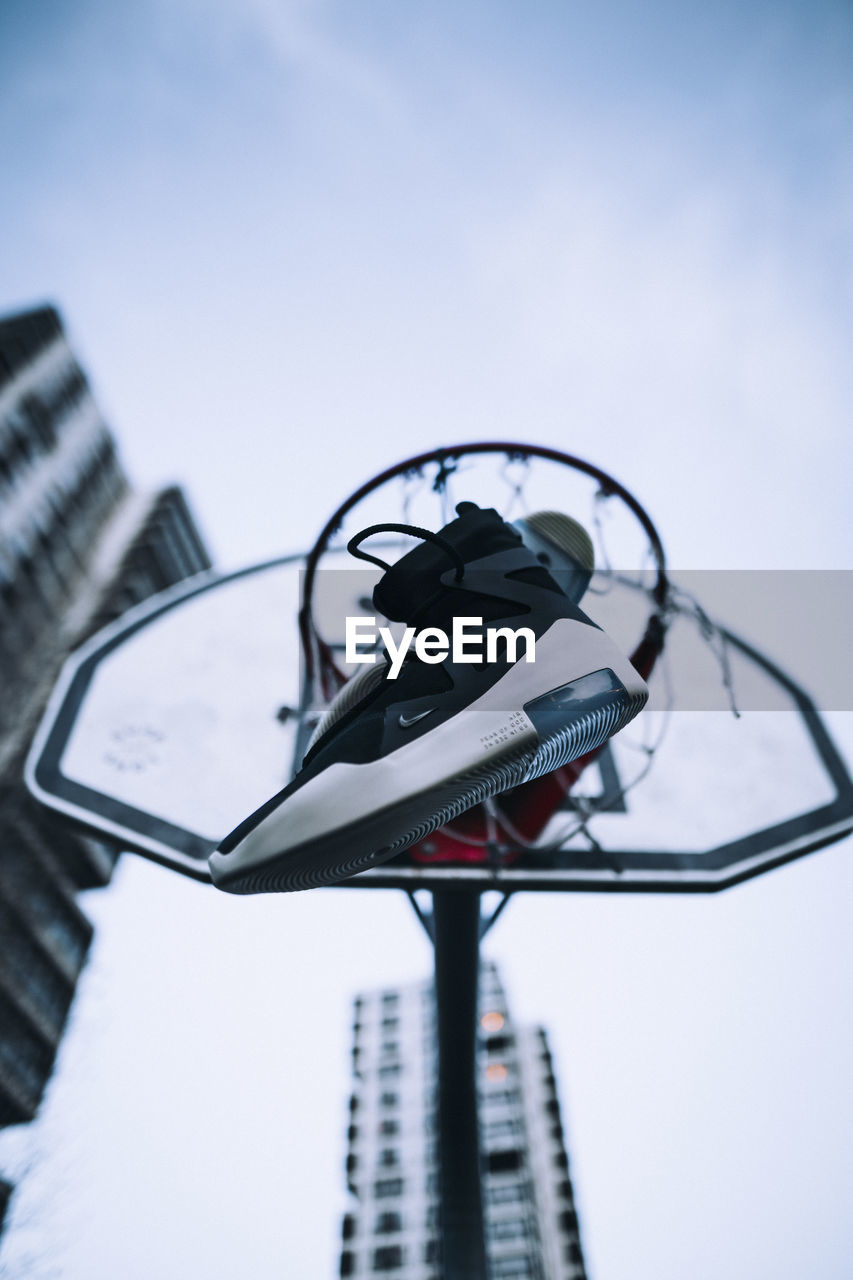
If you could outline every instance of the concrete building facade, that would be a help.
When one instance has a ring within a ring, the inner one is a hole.
[[[435,1114],[436,1080],[436,1035],[433,985],[425,983],[362,994],[356,998],[353,1034],[353,1073],[346,1171],[353,1204],[343,1220],[340,1276],[392,1275],[404,1280],[440,1280],[439,1177]],[[551,1055],[543,1028],[519,1025],[512,1019],[496,967],[487,963],[480,971],[477,1063],[480,1137],[489,1280],[585,1280],[586,1274]]]
[[[34,1116],[48,1078],[93,930],[76,901],[77,890],[107,884],[118,852],[58,822],[31,801],[22,782],[24,756],[67,652],[133,603],[210,565],[209,556],[181,490],[173,486],[145,496],[132,491],[120,463],[113,436],[99,412],[86,377],[66,339],[60,317],[51,306],[0,319],[0,937],[0,1126],[24,1122]],[[0,1179],[0,1216],[11,1189]]]

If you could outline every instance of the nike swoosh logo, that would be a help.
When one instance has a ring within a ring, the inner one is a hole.
[[[406,717],[401,713],[398,718],[399,727],[405,729],[410,727],[427,716],[434,712],[437,708],[431,708],[423,712],[410,717]]]

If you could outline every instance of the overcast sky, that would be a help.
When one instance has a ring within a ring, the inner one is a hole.
[[[0,5],[0,309],[56,302],[137,485],[181,481],[220,563],[234,565],[305,546],[332,506],[368,474],[416,450],[462,438],[511,437],[564,447],[612,471],[641,497],[663,532],[675,568],[849,568],[853,278],[853,14],[845,3],[706,5],[435,0],[430,5],[310,0],[147,0],[112,6],[87,0]],[[110,890],[85,897],[99,933],[41,1124],[0,1137],[0,1164],[37,1166],[22,1190],[0,1262],[12,1278],[332,1277],[341,1208],[351,995],[360,987],[426,975],[431,955],[407,904],[392,894],[329,891],[242,902],[126,857]],[[513,902],[489,941],[520,1017],[542,1020],[553,1036],[591,1280],[847,1279],[853,1254],[853,1143],[849,844],[709,900],[540,897]]]

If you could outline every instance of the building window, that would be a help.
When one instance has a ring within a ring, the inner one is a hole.
[[[500,1173],[518,1170],[523,1164],[523,1155],[520,1149],[509,1149],[490,1152],[487,1157],[487,1165],[489,1173]]]
[[[514,1280],[533,1276],[533,1272],[527,1258],[523,1256],[516,1256],[496,1259],[492,1260],[492,1276],[502,1280],[512,1278]]]
[[[37,441],[44,451],[49,451],[55,445],[56,437],[51,415],[46,406],[37,395],[27,395],[22,399],[20,408],[25,419],[31,435]]]
[[[383,1013],[387,1011],[388,1009],[397,1007],[399,1003],[399,994],[396,992],[384,992],[382,996]]]
[[[384,1272],[396,1270],[402,1268],[404,1259],[404,1252],[402,1246],[398,1245],[380,1247],[373,1252],[373,1272]]]
[[[399,1164],[399,1152],[394,1148],[384,1148],[380,1151],[378,1163],[384,1167],[392,1167]]]
[[[355,1274],[355,1256],[350,1250],[346,1250],[341,1253],[339,1273],[341,1277],[347,1277]]]
[[[498,1120],[489,1122],[485,1126],[485,1136],[487,1140],[495,1141],[500,1139],[513,1138],[517,1136],[517,1127],[512,1120]]]
[[[376,1234],[387,1234],[397,1232],[402,1230],[402,1217],[399,1212],[385,1211],[377,1216],[374,1230]]]
[[[497,1106],[483,1107],[481,1113],[484,1133],[490,1126],[502,1123],[510,1123],[521,1122],[519,1115],[519,1108],[501,1104]]]
[[[490,1187],[487,1193],[489,1201],[494,1205],[521,1202],[524,1198],[524,1187],[518,1183],[508,1183]]]
[[[398,1177],[397,1178],[381,1179],[376,1181],[374,1185],[374,1192],[375,1198],[388,1198],[401,1195],[403,1191],[403,1179]]]
[[[348,1213],[344,1217],[342,1223],[342,1238],[346,1240],[350,1239],[355,1235],[356,1227],[356,1220],[353,1214]]]
[[[389,1079],[400,1075],[402,1068],[400,1062],[393,1062],[381,1065],[378,1072],[380,1079]]]
[[[517,1091],[510,1089],[496,1089],[489,1092],[484,1099],[488,1114],[494,1110],[498,1110],[500,1106],[507,1106],[518,1103]]]
[[[565,1210],[560,1213],[558,1220],[561,1230],[567,1233],[577,1233],[578,1227],[578,1221],[576,1213],[572,1210]]]
[[[399,1133],[399,1122],[395,1119],[384,1119],[380,1122],[379,1129],[380,1135],[384,1137],[394,1136]]]
[[[496,1240],[512,1240],[523,1239],[527,1233],[526,1224],[522,1218],[510,1218],[495,1221],[491,1227],[492,1237]]]
[[[380,1106],[384,1108],[389,1108],[396,1107],[399,1103],[399,1095],[395,1092],[387,1091],[380,1094]]]
[[[398,1031],[400,1023],[399,1017],[390,1015],[382,1018],[381,1026],[383,1033],[387,1034]]]

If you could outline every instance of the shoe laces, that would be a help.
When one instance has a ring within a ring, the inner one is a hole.
[[[462,581],[465,569],[465,562],[461,554],[447,539],[425,528],[408,524],[384,523],[369,526],[349,540],[347,547],[348,552],[355,557],[372,563],[386,571],[391,569],[391,565],[361,548],[361,543],[373,535],[387,532],[404,534],[430,542],[437,546],[449,557],[456,569],[455,582]]]

